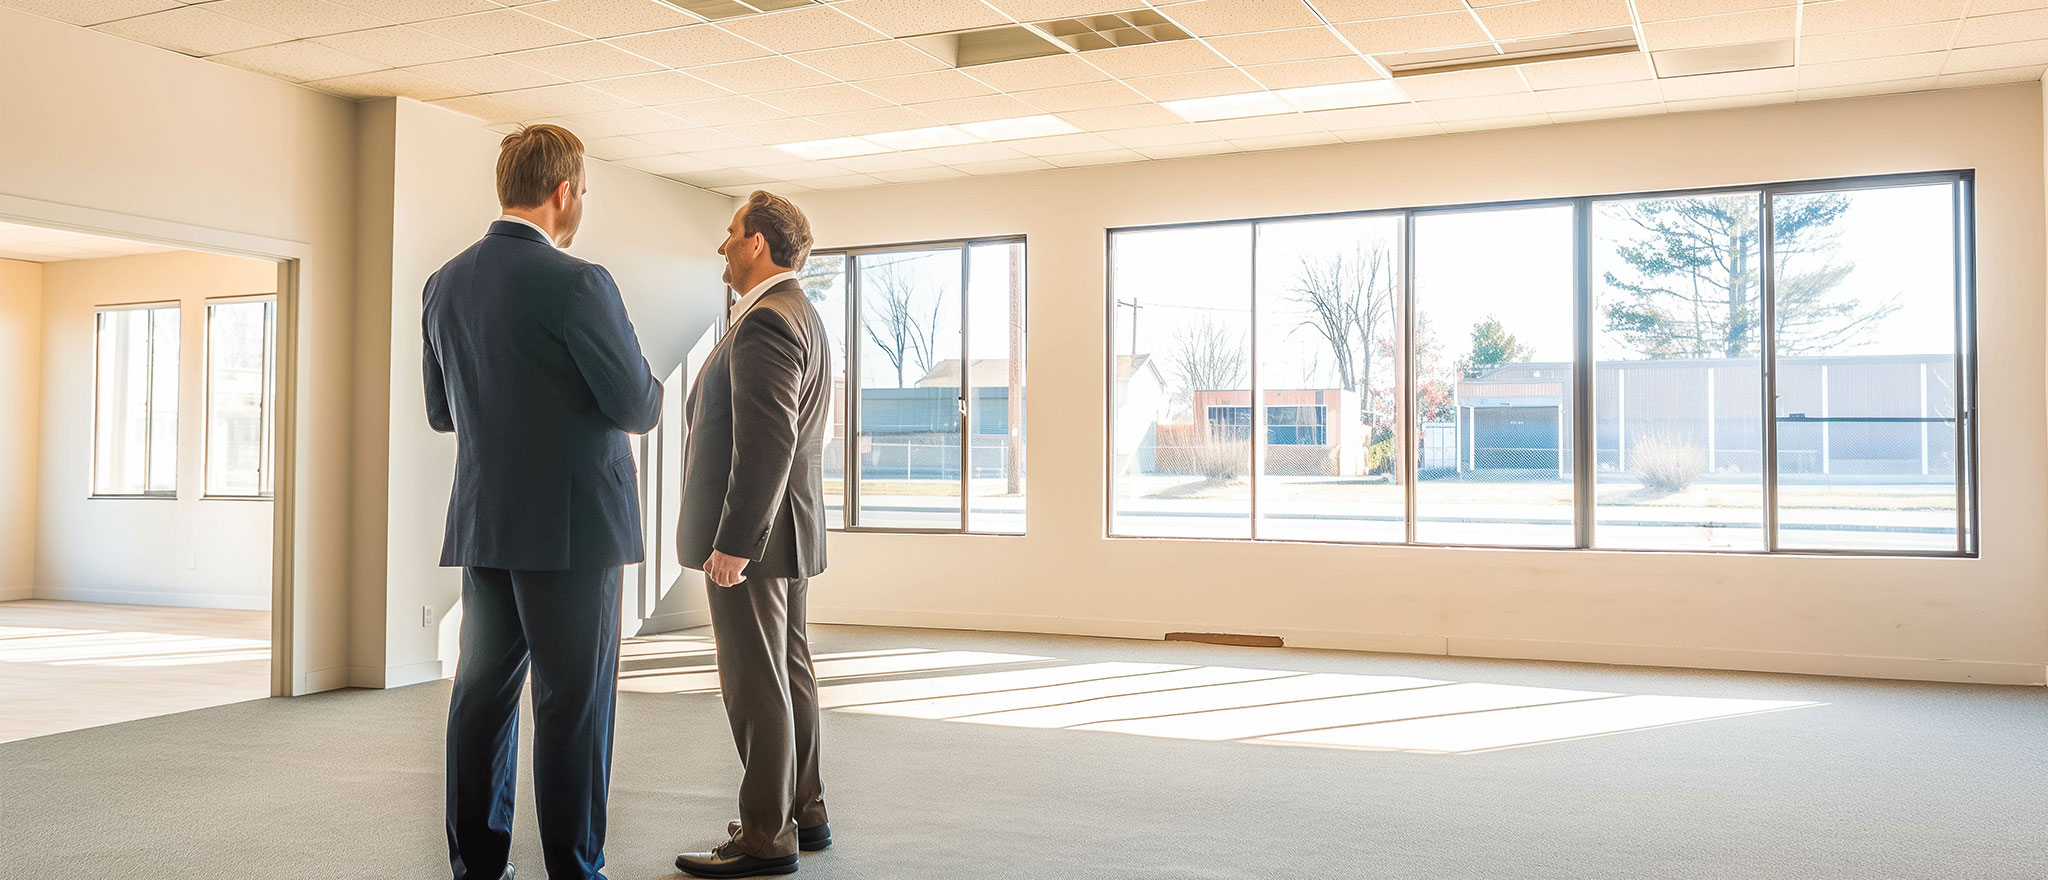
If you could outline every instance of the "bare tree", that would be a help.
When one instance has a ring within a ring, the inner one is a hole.
[[[1243,384],[1247,375],[1247,345],[1243,332],[1234,332],[1223,323],[1206,316],[1174,333],[1165,358],[1169,379],[1173,384],[1172,399],[1177,407],[1185,407],[1178,414],[1191,412],[1194,393],[1199,391],[1234,389]]]
[[[1292,283],[1287,288],[1287,298],[1306,312],[1295,332],[1310,332],[1322,341],[1342,387],[1356,392],[1362,399],[1371,400],[1374,362],[1387,353],[1381,341],[1389,336],[1394,313],[1395,261],[1390,249],[1383,243],[1354,246],[1351,251],[1302,256]],[[1375,407],[1361,407],[1361,422],[1376,424]]]
[[[860,295],[863,326],[874,347],[888,359],[896,372],[898,389],[906,386],[906,366],[919,368],[919,376],[929,372],[936,360],[942,299],[922,274],[907,266],[908,260],[899,259],[862,265]]]

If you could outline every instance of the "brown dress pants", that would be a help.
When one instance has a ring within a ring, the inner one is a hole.
[[[721,691],[744,771],[739,796],[742,849],[756,857],[771,858],[797,854],[796,827],[815,827],[827,822],[819,769],[819,710],[806,629],[807,579],[749,578],[728,589],[707,583]]]

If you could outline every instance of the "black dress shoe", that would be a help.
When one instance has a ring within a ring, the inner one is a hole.
[[[798,845],[801,852],[815,852],[824,850],[832,845],[832,839],[829,822],[809,829],[798,827]],[[730,820],[728,826],[729,836],[736,839],[741,836],[742,826],[740,820]]]
[[[772,858],[763,858],[750,855],[740,848],[736,840],[729,840],[707,853],[683,853],[674,860],[678,869],[695,877],[712,878],[736,878],[790,874],[798,871],[798,858],[795,854]]]

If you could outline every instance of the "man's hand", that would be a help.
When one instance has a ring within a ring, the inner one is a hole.
[[[714,549],[705,566],[704,570],[713,583],[721,587],[731,587],[741,582],[743,578],[742,572],[750,560],[742,557],[730,556]]]

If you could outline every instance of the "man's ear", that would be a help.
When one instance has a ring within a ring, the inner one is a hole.
[[[558,210],[566,210],[572,199],[576,180],[566,180],[558,184],[551,197],[554,207]]]

